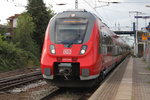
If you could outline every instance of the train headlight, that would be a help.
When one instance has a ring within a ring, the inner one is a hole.
[[[54,45],[50,45],[50,50],[51,54],[55,54],[56,53],[55,48],[55,46]]]
[[[83,45],[81,48],[80,52],[81,56],[83,53],[84,55],[87,49],[87,45]]]

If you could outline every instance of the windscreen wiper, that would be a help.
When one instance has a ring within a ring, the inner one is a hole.
[[[69,42],[71,43],[68,43],[67,47],[70,47],[74,42],[78,40],[79,37],[80,39],[80,34],[76,34],[78,35],[71,41]]]
[[[68,40],[65,40],[63,41],[59,42],[63,44],[67,44],[72,41]]]

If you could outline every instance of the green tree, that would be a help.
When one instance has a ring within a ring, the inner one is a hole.
[[[0,25],[0,34],[8,32],[7,31],[7,26],[5,25]]]
[[[31,65],[31,61],[36,61],[36,57],[31,53],[22,49],[16,47],[16,45],[11,42],[4,41],[2,38],[2,36],[0,36],[0,73],[4,71],[12,70],[25,67],[29,65]]]
[[[33,37],[34,40],[36,41],[40,48],[41,49],[43,44],[44,36],[48,23],[50,19],[53,15],[53,11],[51,9],[47,9],[43,1],[44,0],[28,0],[27,10],[29,14],[30,13],[33,18],[33,22],[35,23],[35,29]]]
[[[28,51],[32,53],[33,55],[38,56],[39,52],[39,48],[38,50],[37,45],[32,38],[33,37],[33,33],[35,29],[35,25],[33,21],[33,19],[30,15],[29,13],[22,13],[24,14],[20,14],[22,15],[18,17],[17,26],[16,31],[15,29],[15,34],[13,40],[16,44],[17,46],[18,47],[25,50],[26,51]]]

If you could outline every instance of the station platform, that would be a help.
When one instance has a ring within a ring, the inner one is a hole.
[[[138,58],[128,57],[111,73],[111,74],[104,82],[95,92],[89,99],[90,100],[150,100],[150,67],[148,63],[144,62],[142,58]]]

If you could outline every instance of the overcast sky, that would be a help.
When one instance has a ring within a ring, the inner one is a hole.
[[[112,1],[121,2],[117,4],[111,4],[108,6],[103,6],[108,4],[106,3],[98,2],[98,0],[78,0],[79,4],[78,7],[81,9],[85,9],[92,12],[96,14],[101,18],[103,22],[107,24],[110,28],[114,30],[118,30],[119,29],[118,26],[120,26],[120,29],[123,30],[131,30],[132,26],[132,22],[134,21],[134,15],[133,13],[129,14],[129,11],[139,11],[144,13],[146,13],[141,16],[149,16],[150,14],[150,7],[145,7],[145,5],[150,5],[150,0],[100,0],[103,1],[114,2]],[[25,11],[25,7],[23,7],[27,5],[27,0],[1,0],[0,7],[0,24],[2,24],[7,23],[6,19],[11,16],[15,14],[18,14],[24,11]],[[44,0],[44,1],[46,4],[46,6],[52,5],[53,7],[52,9],[57,13],[69,9],[74,8],[75,5],[74,4],[75,0]],[[150,20],[150,19],[145,20],[147,21],[146,24],[144,19],[139,19],[139,30],[142,26],[143,28]],[[55,4],[59,4],[60,3],[66,3],[66,5],[60,6],[59,6]],[[103,7],[96,8],[96,13],[93,8],[96,6],[96,7],[101,6]]]

